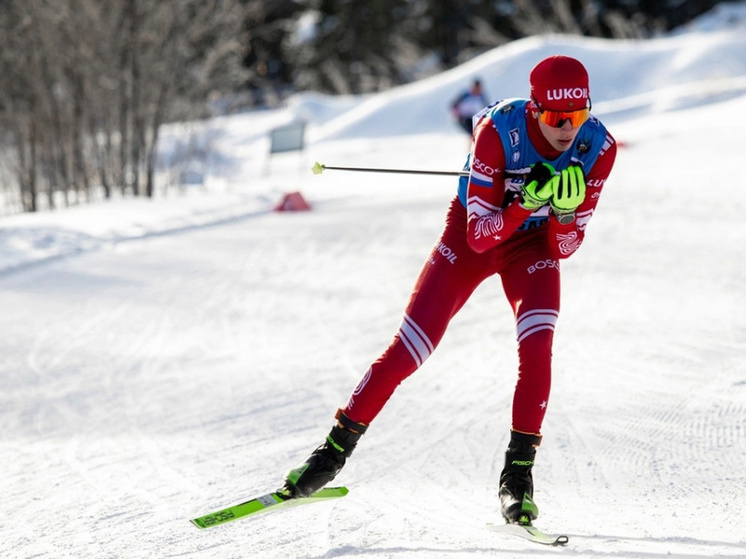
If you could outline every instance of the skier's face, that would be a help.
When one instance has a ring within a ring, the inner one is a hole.
[[[569,149],[572,145],[579,131],[582,124],[574,128],[569,119],[564,121],[561,127],[554,127],[544,123],[541,119],[538,119],[539,128],[544,136],[552,147],[557,150],[563,152]],[[535,117],[538,118],[538,113],[535,113]]]

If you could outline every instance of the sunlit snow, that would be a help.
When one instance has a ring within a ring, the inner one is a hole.
[[[651,41],[607,41],[555,36],[523,40],[492,51],[457,69],[380,95],[334,99],[300,94],[283,109],[216,118],[202,125],[170,126],[164,131],[164,155],[191,132],[210,148],[203,184],[153,199],[119,199],[65,210],[0,218],[0,426],[0,509],[3,521],[0,555],[5,558],[372,558],[432,559],[549,556],[637,558],[746,557],[746,206],[744,156],[746,128],[746,28],[728,17]],[[448,102],[477,75],[493,99],[527,95],[527,73],[537,61],[553,52],[577,56],[589,68],[594,109],[623,147],[580,251],[563,264],[563,302],[555,338],[553,387],[535,472],[540,528],[571,537],[564,550],[547,549],[488,530],[488,523],[501,522],[496,487],[508,436],[516,362],[513,320],[497,279],[483,284],[455,320],[433,357],[402,385],[367,433],[337,481],[351,488],[346,498],[198,531],[188,520],[278,487],[284,473],[320,444],[357,381],[394,335],[418,270],[439,235],[456,178],[333,171],[315,177],[309,170],[315,160],[331,165],[459,171],[469,144],[449,115]],[[296,119],[309,122],[304,152],[268,156],[268,130]],[[313,208],[310,212],[272,212],[284,193],[300,191]]]

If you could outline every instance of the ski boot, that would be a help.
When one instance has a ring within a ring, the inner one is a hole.
[[[499,494],[501,502],[501,512],[508,523],[530,524],[539,514],[538,508],[533,500],[533,482],[531,469],[534,463],[537,448],[541,441],[541,435],[522,433],[511,429],[511,438],[506,453],[505,466],[501,474]]]
[[[340,409],[335,416],[338,422],[332,429],[325,442],[320,446],[299,466],[287,472],[284,486],[279,492],[288,499],[307,496],[319,490],[333,479],[343,467],[347,458],[351,455],[362,435],[367,430],[367,426],[350,420]]]

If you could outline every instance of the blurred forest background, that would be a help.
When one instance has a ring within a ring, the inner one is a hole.
[[[720,3],[713,0],[229,0],[0,0],[0,214],[38,211],[119,195],[153,197],[155,193],[156,148],[162,124],[278,105],[296,91],[314,91],[331,94],[359,94],[377,92],[446,70],[504,43],[535,34],[558,33],[614,38],[650,38],[682,25]]]

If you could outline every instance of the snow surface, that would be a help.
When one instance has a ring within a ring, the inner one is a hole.
[[[551,556],[637,558],[746,557],[746,236],[743,158],[746,129],[746,34],[743,26],[727,25],[649,41],[606,41],[552,36],[518,41],[436,77],[372,97],[335,99],[303,94],[285,109],[228,117],[165,131],[164,151],[194,130],[212,149],[204,187],[153,200],[118,200],[39,215],[21,215],[0,219],[1,426],[0,511],[3,521],[0,555],[4,558],[434,558]],[[514,324],[497,280],[482,284],[425,366],[398,389],[336,481],[352,489],[343,499],[198,531],[187,520],[271,489],[327,435],[334,413],[395,332],[415,277],[438,235],[456,182],[453,178],[330,171],[315,177],[308,170],[315,159],[330,165],[460,170],[468,142],[447,114],[448,101],[477,74],[494,97],[525,96],[527,72],[537,60],[555,51],[580,57],[590,69],[595,111],[624,145],[582,249],[563,265],[563,309],[555,338],[555,382],[535,471],[541,528],[571,536],[565,549],[546,548],[489,531],[488,523],[500,523],[496,493],[508,432],[516,366]],[[267,164],[267,130],[298,117],[309,121],[306,152],[277,155]],[[310,213],[271,212],[280,195],[296,189],[314,205]]]

